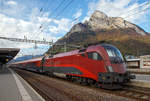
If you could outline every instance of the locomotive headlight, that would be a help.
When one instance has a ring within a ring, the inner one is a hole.
[[[114,72],[112,66],[107,66],[107,70],[110,72]]]
[[[10,59],[6,59],[6,62],[10,61],[8,60]]]

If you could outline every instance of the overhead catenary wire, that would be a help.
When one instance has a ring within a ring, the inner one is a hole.
[[[59,11],[55,17],[56,18],[62,14],[71,4],[73,1],[74,0],[72,0],[68,3],[67,4],[60,12]],[[55,12],[54,13],[50,13],[53,14],[65,3],[65,0],[62,0],[60,4],[54,9]],[[44,30],[43,27],[44,24],[41,24],[41,26],[39,26],[39,28],[41,31]],[[75,21],[76,21],[81,17],[78,17],[74,19],[70,22],[73,23]],[[43,12],[43,8],[42,9],[41,7],[40,12]],[[76,46],[72,45],[70,46],[74,47],[78,47],[75,45]],[[50,15],[50,16],[51,16],[52,15]]]
[[[58,13],[57,14],[54,18],[56,18],[61,15],[61,12],[62,14],[65,10],[65,9],[69,8],[67,7],[75,0],[71,0],[62,10]],[[45,26],[45,28],[43,28],[43,26],[45,24],[41,24],[41,27],[40,25],[39,29],[42,28],[44,29],[43,30],[46,28],[47,28],[48,25]],[[65,0],[64,0],[60,3],[62,6],[62,2],[63,4]],[[60,7],[57,6],[56,9],[58,10]]]
[[[53,6],[54,2],[52,2],[53,0],[47,0],[46,5],[45,5],[42,7],[40,9],[41,16],[43,16],[45,10],[49,11],[49,8]],[[46,8],[47,8],[47,9],[46,10]],[[51,1],[51,2],[50,2],[50,1]]]
[[[150,4],[149,0],[148,2],[143,3],[136,7],[132,9],[127,11],[126,13],[128,13],[128,15],[133,14],[130,12],[135,11],[139,10],[139,8],[141,8],[145,6]],[[118,16],[120,16],[124,15],[124,13],[123,13]]]
[[[40,8],[39,13],[40,11],[40,16],[41,18],[44,14],[44,10],[46,10],[46,7],[48,11],[50,7],[52,7],[54,3],[55,2],[50,2],[50,3],[48,2],[53,0],[47,0],[46,5],[45,6]],[[36,32],[34,33],[37,33],[36,38],[38,35],[38,33],[42,33],[43,31],[43,27],[44,23],[41,23]],[[48,6],[49,4],[49,7]]]
[[[54,13],[56,13],[59,8],[65,3],[65,0],[62,0],[59,4],[54,10],[53,13],[52,12],[50,16]]]
[[[75,18],[70,22],[72,23],[78,20],[81,16]]]
[[[38,17],[42,17],[44,13],[45,7],[49,4],[49,0],[47,0],[46,6],[42,7],[39,9],[39,13]],[[38,25],[40,26],[36,26],[38,27],[36,31],[34,32],[35,34],[35,36],[33,37],[38,38],[39,34],[40,33],[43,26],[43,24]]]
[[[50,13],[49,17],[52,17],[53,14],[65,3],[65,0],[62,0],[54,10]],[[39,30],[40,28],[42,33],[44,29],[42,30],[44,23],[43,23],[39,26]]]
[[[74,0],[71,0],[61,11],[53,18],[56,18],[62,14],[71,4],[71,2],[72,4]]]
[[[129,18],[133,16],[134,15],[142,13],[148,10],[150,10],[150,7],[147,8],[142,10],[135,13],[129,15],[123,18]]]
[[[55,5],[54,5],[55,3],[54,1],[57,1],[57,0],[51,0],[52,2],[50,2],[50,5],[48,5],[49,4],[49,2],[47,3],[47,6],[45,6],[45,9],[47,7],[47,11],[49,11],[49,9],[55,8]],[[54,7],[53,7],[54,6]]]
[[[49,8],[53,6],[54,2],[51,3],[51,5],[49,5],[49,2],[50,0],[47,0],[46,6],[40,8],[40,17],[42,17],[44,13],[45,8],[47,8],[47,10],[49,10]],[[43,23],[39,27],[40,30],[43,27],[44,23]],[[49,5],[49,6],[48,5]]]

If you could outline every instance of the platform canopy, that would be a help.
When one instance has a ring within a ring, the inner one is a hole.
[[[15,48],[0,48],[0,64],[5,64],[14,58],[20,50],[21,49]]]

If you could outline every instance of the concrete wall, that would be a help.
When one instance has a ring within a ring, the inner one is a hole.
[[[150,68],[150,55],[143,55],[145,56],[140,56],[140,68]]]
[[[128,59],[126,60],[128,68],[140,68],[140,59]]]

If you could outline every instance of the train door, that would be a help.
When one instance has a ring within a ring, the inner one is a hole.
[[[43,57],[42,61],[43,60],[42,64],[42,68],[43,72],[52,72],[52,68],[50,68],[54,66],[54,59],[53,61],[52,56],[47,56]]]
[[[46,72],[48,70],[45,69],[48,63],[49,56],[44,56],[41,61],[41,66],[40,70],[43,72]]]
[[[47,56],[44,56],[41,61],[41,65],[40,72],[44,72],[44,70],[45,58]]]

